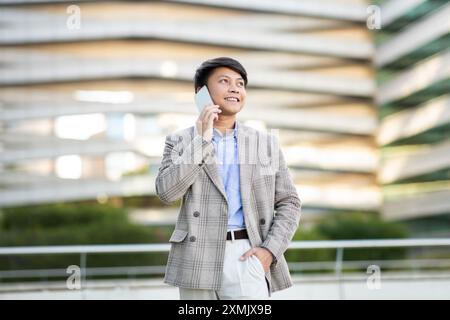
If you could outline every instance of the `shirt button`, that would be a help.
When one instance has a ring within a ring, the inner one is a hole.
[[[189,238],[190,242],[195,242],[196,241],[196,237],[194,236],[192,236]]]
[[[200,213],[197,211],[196,210],[193,214],[194,217],[199,217]]]
[[[260,220],[260,224],[263,225],[265,224],[265,219],[263,218],[261,219]]]
[[[180,157],[182,155],[182,151],[180,151],[179,154]]]

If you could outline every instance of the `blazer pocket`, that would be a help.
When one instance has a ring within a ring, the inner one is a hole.
[[[172,234],[169,240],[170,243],[179,243],[183,241],[186,237],[188,233],[187,231],[181,230],[177,230],[176,228]]]

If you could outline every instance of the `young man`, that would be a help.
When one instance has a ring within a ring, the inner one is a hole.
[[[283,255],[298,226],[301,209],[301,202],[275,136],[253,129],[236,120],[236,115],[244,106],[246,98],[247,73],[238,61],[225,57],[204,61],[196,71],[194,82],[196,92],[206,84],[215,105],[207,105],[200,114],[194,126],[175,132],[167,137],[162,161],[156,181],[156,193],[163,202],[169,204],[182,198],[182,203],[175,229],[170,239],[171,246],[164,282],[179,287],[180,299],[267,299],[272,292],[290,287],[292,283],[286,261]]]

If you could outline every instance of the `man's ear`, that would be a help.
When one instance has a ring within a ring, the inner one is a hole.
[[[201,88],[202,87],[197,87],[195,91],[195,93],[199,93],[198,92]]]

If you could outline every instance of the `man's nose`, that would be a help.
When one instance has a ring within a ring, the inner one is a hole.
[[[239,92],[234,85],[231,85],[229,91],[233,93],[239,93]]]

